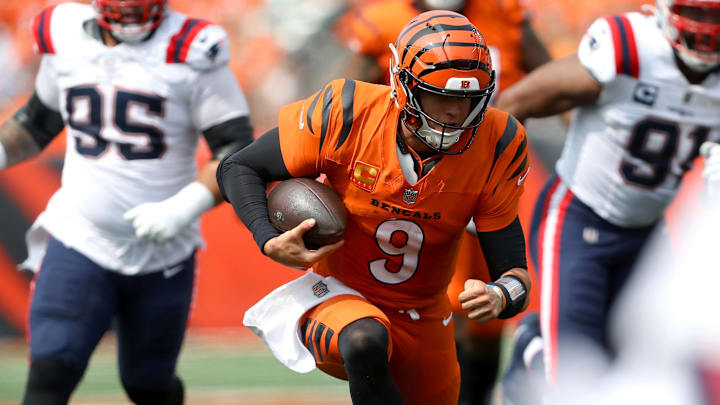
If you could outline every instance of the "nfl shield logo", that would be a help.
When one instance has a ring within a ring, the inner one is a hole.
[[[403,199],[404,202],[408,204],[414,204],[416,201],[419,192],[411,189],[405,189]]]
[[[328,286],[323,281],[319,281],[312,286],[313,294],[317,297],[321,297],[325,295],[329,292]]]

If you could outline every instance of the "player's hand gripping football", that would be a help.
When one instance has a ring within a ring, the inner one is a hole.
[[[705,158],[704,163],[704,168],[702,174],[708,196],[714,199],[720,197],[720,144],[712,142],[705,142],[701,145],[700,154]]]
[[[132,222],[137,237],[150,239],[159,243],[163,243],[177,235],[182,229],[188,226],[203,213],[215,205],[214,197],[207,187],[197,182],[193,182],[171,197],[162,201],[141,204],[126,212],[122,218]]]
[[[499,315],[502,310],[502,301],[499,295],[492,288],[482,281],[474,279],[469,279],[465,282],[464,291],[459,294],[458,299],[461,304],[464,311],[467,311],[469,318],[479,322],[486,322],[495,319]]]
[[[308,250],[303,241],[303,235],[308,231],[315,226],[315,219],[310,218],[305,220],[294,228],[287,231],[278,236],[268,240],[263,247],[263,253],[275,261],[283,265],[303,270],[308,268],[318,261],[343,245],[344,240],[328,245],[320,247],[318,250]]]

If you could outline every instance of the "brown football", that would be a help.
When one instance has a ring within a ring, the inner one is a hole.
[[[293,178],[281,182],[272,189],[267,198],[269,219],[276,229],[282,232],[292,229],[306,219],[312,218],[316,219],[316,225],[304,234],[304,243],[308,249],[314,249],[337,242],[343,238],[346,229],[348,213],[338,194],[332,189],[324,184],[314,180],[305,178]]]

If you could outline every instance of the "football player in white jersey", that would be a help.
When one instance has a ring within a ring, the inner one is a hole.
[[[222,27],[167,10],[167,0],[94,0],[92,5],[65,3],[44,9],[34,20],[33,33],[42,58],[34,93],[25,106],[0,127],[0,170],[38,154],[63,128],[67,128],[67,147],[61,185],[27,235],[30,254],[25,266],[38,269],[30,312],[30,370],[23,404],[65,404],[85,370],[89,356],[116,316],[120,374],[123,386],[133,402],[140,404],[182,404],[183,387],[174,370],[185,331],[193,289],[195,251],[201,244],[198,217],[221,200],[214,174],[219,159],[253,141],[247,102],[227,64],[229,56],[228,36]],[[195,154],[200,132],[206,137],[214,158],[197,172]]]
[[[496,105],[521,119],[553,115],[575,108],[567,140],[553,176],[536,203],[530,237],[531,252],[541,276],[541,306],[540,321],[546,377],[552,383],[563,374],[562,360],[564,347],[570,347],[569,342],[587,342],[607,349],[606,333],[608,312],[650,235],[662,220],[665,209],[672,201],[701,144],[720,139],[720,0],[657,0],[655,12],[651,14],[628,13],[598,19],[590,27],[580,43],[577,54],[546,64],[500,95]]]

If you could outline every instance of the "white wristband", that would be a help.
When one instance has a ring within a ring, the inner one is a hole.
[[[7,167],[7,154],[1,142],[0,143],[0,170],[2,170]]]
[[[189,220],[193,220],[201,215],[215,206],[215,199],[211,191],[204,185],[195,181],[186,186],[173,196],[171,198],[173,202],[185,207],[187,216]]]

